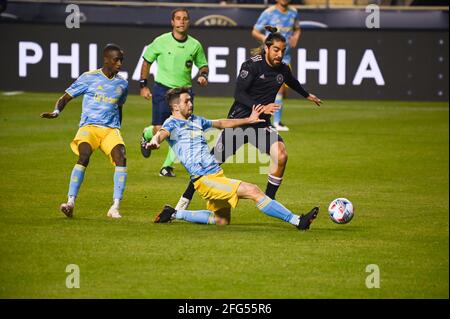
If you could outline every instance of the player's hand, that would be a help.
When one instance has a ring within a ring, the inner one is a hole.
[[[53,119],[58,117],[59,115],[59,113],[57,112],[44,112],[40,114],[41,119],[42,118]]]
[[[268,114],[273,115],[275,111],[276,111],[282,108],[281,107],[279,104],[273,103],[271,103],[264,106],[264,110],[263,112],[264,114]]]
[[[306,98],[309,100],[313,102],[318,106],[321,106],[319,105],[323,103],[322,102],[319,98],[312,94],[311,94]]]
[[[149,88],[148,87],[144,87],[140,89],[140,96],[144,97],[145,99],[150,100],[150,99],[152,96],[152,94]]]
[[[200,86],[204,86],[203,87],[207,85],[208,83],[207,79],[203,76],[199,76],[197,80],[197,82]]]
[[[158,142],[156,138],[156,134],[151,140],[151,141],[146,144],[145,148],[148,149],[158,149],[160,148],[160,144]]]
[[[264,122],[266,121],[264,119],[260,119],[259,117],[264,111],[265,106],[259,104],[254,106],[253,106],[251,115],[248,117],[249,124],[257,123]]]

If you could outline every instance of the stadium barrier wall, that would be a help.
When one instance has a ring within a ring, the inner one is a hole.
[[[18,22],[49,23],[64,23],[67,15],[67,5],[76,3],[82,23],[97,24],[153,26],[165,26],[170,25],[171,11],[175,8],[182,6],[189,9],[192,25],[215,27],[252,28],[262,11],[268,7],[264,5],[227,5],[196,3],[178,3],[162,2],[158,3],[125,1],[57,1],[13,0],[8,2],[6,14],[0,18],[14,20]],[[448,7],[417,7],[379,6],[380,12],[380,23],[384,29],[405,29],[409,28],[434,29],[448,29],[449,20]],[[361,29],[366,28],[366,19],[373,8],[368,11],[366,6],[337,7],[329,8],[314,6],[295,6],[299,13],[299,17],[302,28]]]
[[[325,99],[355,99],[425,100],[448,101],[448,30],[385,30],[381,29],[347,30],[313,29],[303,32],[298,48],[292,52],[292,70],[307,90]],[[139,94],[138,83],[141,59],[145,46],[161,33],[168,32],[170,28],[102,25],[83,25],[78,29],[68,29],[63,25],[48,24],[0,23],[0,29],[3,36],[1,67],[5,75],[0,80],[0,90],[5,91],[19,90],[26,91],[63,92],[82,72],[100,67],[102,62],[101,52],[104,45],[113,42],[118,44],[126,51],[123,70],[130,83],[130,94]],[[258,45],[251,37],[250,30],[228,28],[218,29],[194,27],[190,33],[203,44],[209,62],[210,72],[208,88],[201,88],[194,84],[197,95],[206,96],[233,96],[234,84],[240,64],[249,57],[250,49]]]

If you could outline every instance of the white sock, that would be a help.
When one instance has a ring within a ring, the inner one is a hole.
[[[190,200],[182,196],[179,200],[175,208],[175,210],[186,210],[188,208],[190,201]]]
[[[68,199],[67,203],[73,205],[75,204],[75,201],[76,197],[74,196],[69,196]]]
[[[300,220],[300,216],[299,216],[295,214],[294,213],[289,222],[294,225],[297,226],[299,224]]]
[[[113,203],[112,207],[118,210],[119,210],[120,206],[120,199],[114,199],[114,203]]]

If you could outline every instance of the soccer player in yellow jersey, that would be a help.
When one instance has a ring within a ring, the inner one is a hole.
[[[118,74],[123,62],[123,52],[117,45],[109,44],[103,50],[104,65],[101,69],[83,73],[65,92],[57,101],[53,112],[46,112],[41,114],[42,118],[52,119],[57,118],[69,101],[78,96],[84,95],[83,99],[80,126],[78,131],[70,146],[75,154],[78,155],[78,160],[71,174],[68,196],[68,201],[60,205],[60,209],[68,218],[73,216],[75,201],[84,178],[86,167],[88,166],[90,157],[95,150],[99,148],[109,157],[115,166],[113,203],[106,216],[113,218],[121,218],[119,207],[126,184],[127,174],[125,151],[125,145],[120,133],[122,114],[122,108],[126,100],[128,92],[128,82]]]

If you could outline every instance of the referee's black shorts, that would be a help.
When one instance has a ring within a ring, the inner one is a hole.
[[[171,116],[171,111],[169,106],[167,103],[165,96],[167,92],[170,88],[159,83],[155,82],[152,92],[152,125],[159,125],[159,126],[163,124],[165,120]],[[188,93],[191,95],[191,102],[194,103],[194,95],[191,88]]]
[[[270,155],[270,150],[272,145],[277,142],[285,143],[282,138],[272,126],[259,127],[255,126],[248,126],[244,127],[230,128],[223,129],[218,138],[214,147],[211,152],[221,164],[226,161],[228,157],[235,155],[238,149],[245,144],[250,144],[257,148],[262,153]]]

